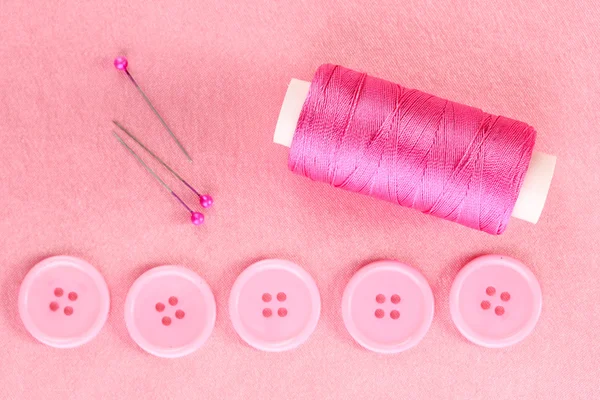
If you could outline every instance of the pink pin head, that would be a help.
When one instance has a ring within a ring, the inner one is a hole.
[[[126,57],[120,56],[114,59],[114,66],[119,70],[123,70],[124,72],[127,68],[128,64]]]
[[[213,199],[210,195],[206,194],[205,195],[201,195],[199,196],[200,204],[203,208],[207,208],[211,207],[213,203]]]
[[[204,216],[202,213],[198,212],[192,212],[191,217],[191,222],[195,225],[201,225],[204,221]]]

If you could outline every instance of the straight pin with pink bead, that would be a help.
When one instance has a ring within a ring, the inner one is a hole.
[[[200,193],[135,136],[118,122],[113,120],[113,123],[130,138],[166,169],[189,189],[198,197],[200,205],[205,209],[211,207],[213,203],[213,198],[209,195]],[[155,179],[191,214],[191,222],[195,225],[201,225],[204,221],[204,214],[191,208],[160,178],[156,172],[145,163],[142,159],[117,133],[113,131],[114,136],[151,175]],[[127,69],[128,63],[126,57],[117,57],[114,62],[116,68],[125,72],[165,128],[185,155],[189,161],[193,161],[189,155],[153,106],[150,101],[133,78]]]
[[[176,144],[190,162],[193,162],[190,156],[181,143],[158,112],[153,105],[147,96],[132,76],[127,68],[128,66],[128,60],[122,56],[118,56],[114,61],[114,66],[119,70],[124,71],[127,76],[137,90],[150,108],[153,113],[154,113],[168,133],[175,142]]]

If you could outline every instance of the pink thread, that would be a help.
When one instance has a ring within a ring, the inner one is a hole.
[[[327,64],[318,67],[298,122],[289,157],[289,168],[295,173],[342,188],[386,200],[493,234],[500,234],[505,230],[528,167],[535,141],[536,132],[532,127],[522,122],[500,116],[490,115],[478,109],[447,100],[342,67]]]

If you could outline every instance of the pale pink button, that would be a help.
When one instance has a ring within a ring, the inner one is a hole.
[[[316,327],[320,314],[321,303],[318,289],[312,277],[298,265],[286,260],[269,259],[255,263],[242,272],[233,285],[229,301],[230,318],[235,329],[243,340],[255,348],[266,351],[283,351],[293,349],[307,340]]]
[[[542,304],[541,290],[538,281],[530,270],[519,261],[505,256],[487,255],[475,259],[467,264],[456,277],[450,292],[450,309],[452,318],[459,331],[469,340],[482,346],[493,348],[507,347],[521,341],[532,332],[540,316]]]
[[[185,356],[195,351],[205,343],[211,334],[216,321],[216,306],[213,294],[209,286],[200,276],[188,269],[180,266],[161,266],[147,271],[136,280],[128,292],[125,304],[125,322],[131,337],[140,347],[149,353],[163,358],[173,358]]]
[[[68,256],[56,256],[45,259],[33,267],[26,276],[20,288],[19,297],[19,314],[27,330],[39,341],[53,347],[60,348],[73,348],[89,342],[99,333],[107,319],[110,306],[110,296],[105,280],[95,268],[83,260]]]
[[[429,285],[423,275],[416,269],[396,261],[378,261],[363,267],[352,277],[344,292],[342,302],[342,316],[347,329],[353,338],[361,345],[370,350],[381,353],[398,353],[411,348],[418,344],[427,332],[432,322],[434,311],[434,299]]]

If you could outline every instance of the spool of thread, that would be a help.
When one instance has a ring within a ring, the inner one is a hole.
[[[536,223],[540,217],[550,185],[556,161],[555,156],[533,151],[536,131],[527,124],[504,117],[488,114],[478,109],[446,100],[339,66],[324,64],[317,70],[312,83],[292,79],[285,97],[275,131],[274,142],[290,147],[289,167],[294,172],[334,186],[384,199],[493,234],[501,234],[505,229],[510,216]]]

